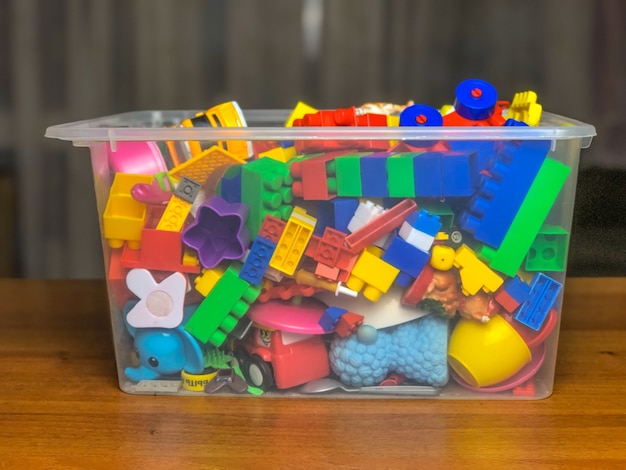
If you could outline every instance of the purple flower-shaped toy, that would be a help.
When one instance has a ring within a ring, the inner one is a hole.
[[[242,258],[251,240],[249,231],[245,225],[249,210],[248,205],[241,203],[230,203],[218,196],[212,196],[198,208],[195,221],[183,232],[182,239],[185,244],[197,251],[200,263],[205,268],[210,269],[215,267],[222,261],[228,259],[234,260]]]

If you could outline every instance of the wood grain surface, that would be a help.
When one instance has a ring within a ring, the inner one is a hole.
[[[569,278],[566,286],[554,392],[550,398],[538,401],[474,401],[252,398],[132,396],[119,391],[110,332],[105,287],[103,281],[0,280],[0,375],[3,381],[0,393],[0,469],[195,468],[199,469],[326,468],[624,468],[626,464],[626,379],[625,322],[626,278]]]

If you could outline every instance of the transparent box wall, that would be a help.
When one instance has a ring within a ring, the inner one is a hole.
[[[195,111],[150,111],[124,114],[50,127],[46,135],[89,148],[91,153],[120,388],[128,393],[146,394],[269,396],[406,397],[472,399],[539,399],[552,394],[563,292],[580,150],[590,145],[594,127],[545,112],[538,127],[359,128],[283,127],[288,111],[247,111],[247,128],[177,127],[180,122],[196,115]]]

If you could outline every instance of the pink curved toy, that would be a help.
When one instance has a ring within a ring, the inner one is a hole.
[[[116,142],[114,152],[108,142],[106,145],[110,170],[116,173],[123,173],[153,175],[158,173],[167,171],[167,166],[158,145],[154,142],[145,142]]]
[[[476,387],[471,385],[466,382],[452,369],[450,369],[451,376],[460,386],[473,391],[491,393],[504,391],[512,389],[522,384],[534,376],[542,365],[544,361],[546,353],[545,343],[540,343],[538,346],[531,350],[532,358],[530,362],[514,375],[508,379],[497,384],[487,387]]]
[[[300,304],[295,304],[289,301],[271,300],[265,303],[260,303],[252,305],[247,313],[248,317],[254,322],[266,327],[293,333],[321,335],[326,333],[320,325],[319,322],[326,308],[326,305],[312,298],[304,298]]]

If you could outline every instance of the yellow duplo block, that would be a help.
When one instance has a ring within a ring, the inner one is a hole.
[[[258,157],[261,158],[270,158],[285,163],[297,156],[297,153],[294,146],[286,148],[280,147],[274,148],[259,154]]]
[[[178,180],[186,177],[202,184],[208,179],[211,174],[219,168],[228,164],[233,165],[246,163],[246,160],[234,155],[220,147],[215,145],[198,154],[169,171],[169,176]]]
[[[370,246],[362,252],[356,262],[346,283],[348,288],[358,292],[363,288],[363,296],[373,302],[378,301],[381,295],[387,292],[396,278],[400,271],[393,266],[381,259],[383,251],[375,246]]]
[[[537,126],[540,122],[542,111],[542,105],[537,102],[537,94],[533,91],[527,91],[525,92],[520,92],[515,94],[509,107],[507,117],[519,121],[524,122],[530,126]]]
[[[317,113],[319,111],[311,106],[310,106],[305,103],[300,101],[293,110],[286,122],[284,127],[292,127],[295,119],[301,119],[304,115]]]
[[[160,220],[156,228],[158,230],[177,232],[181,231],[187,216],[191,208],[192,204],[182,199],[175,195],[172,195]]]
[[[216,267],[211,269],[203,269],[201,275],[194,280],[195,284],[195,289],[201,294],[206,297],[216,284],[223,275],[225,271],[222,267]]]
[[[474,295],[482,288],[486,293],[494,292],[502,285],[503,279],[478,258],[473,250],[466,245],[463,245],[456,250],[454,260],[454,266],[458,267],[462,285],[462,291],[464,295]]]
[[[196,251],[190,248],[186,247],[184,250],[183,254],[182,263],[184,266],[199,266],[199,261],[198,256]]]
[[[270,261],[270,267],[275,269],[288,275],[293,275],[295,272],[313,233],[317,219],[308,215],[304,209],[295,206],[287,222],[279,240],[275,251]]]

